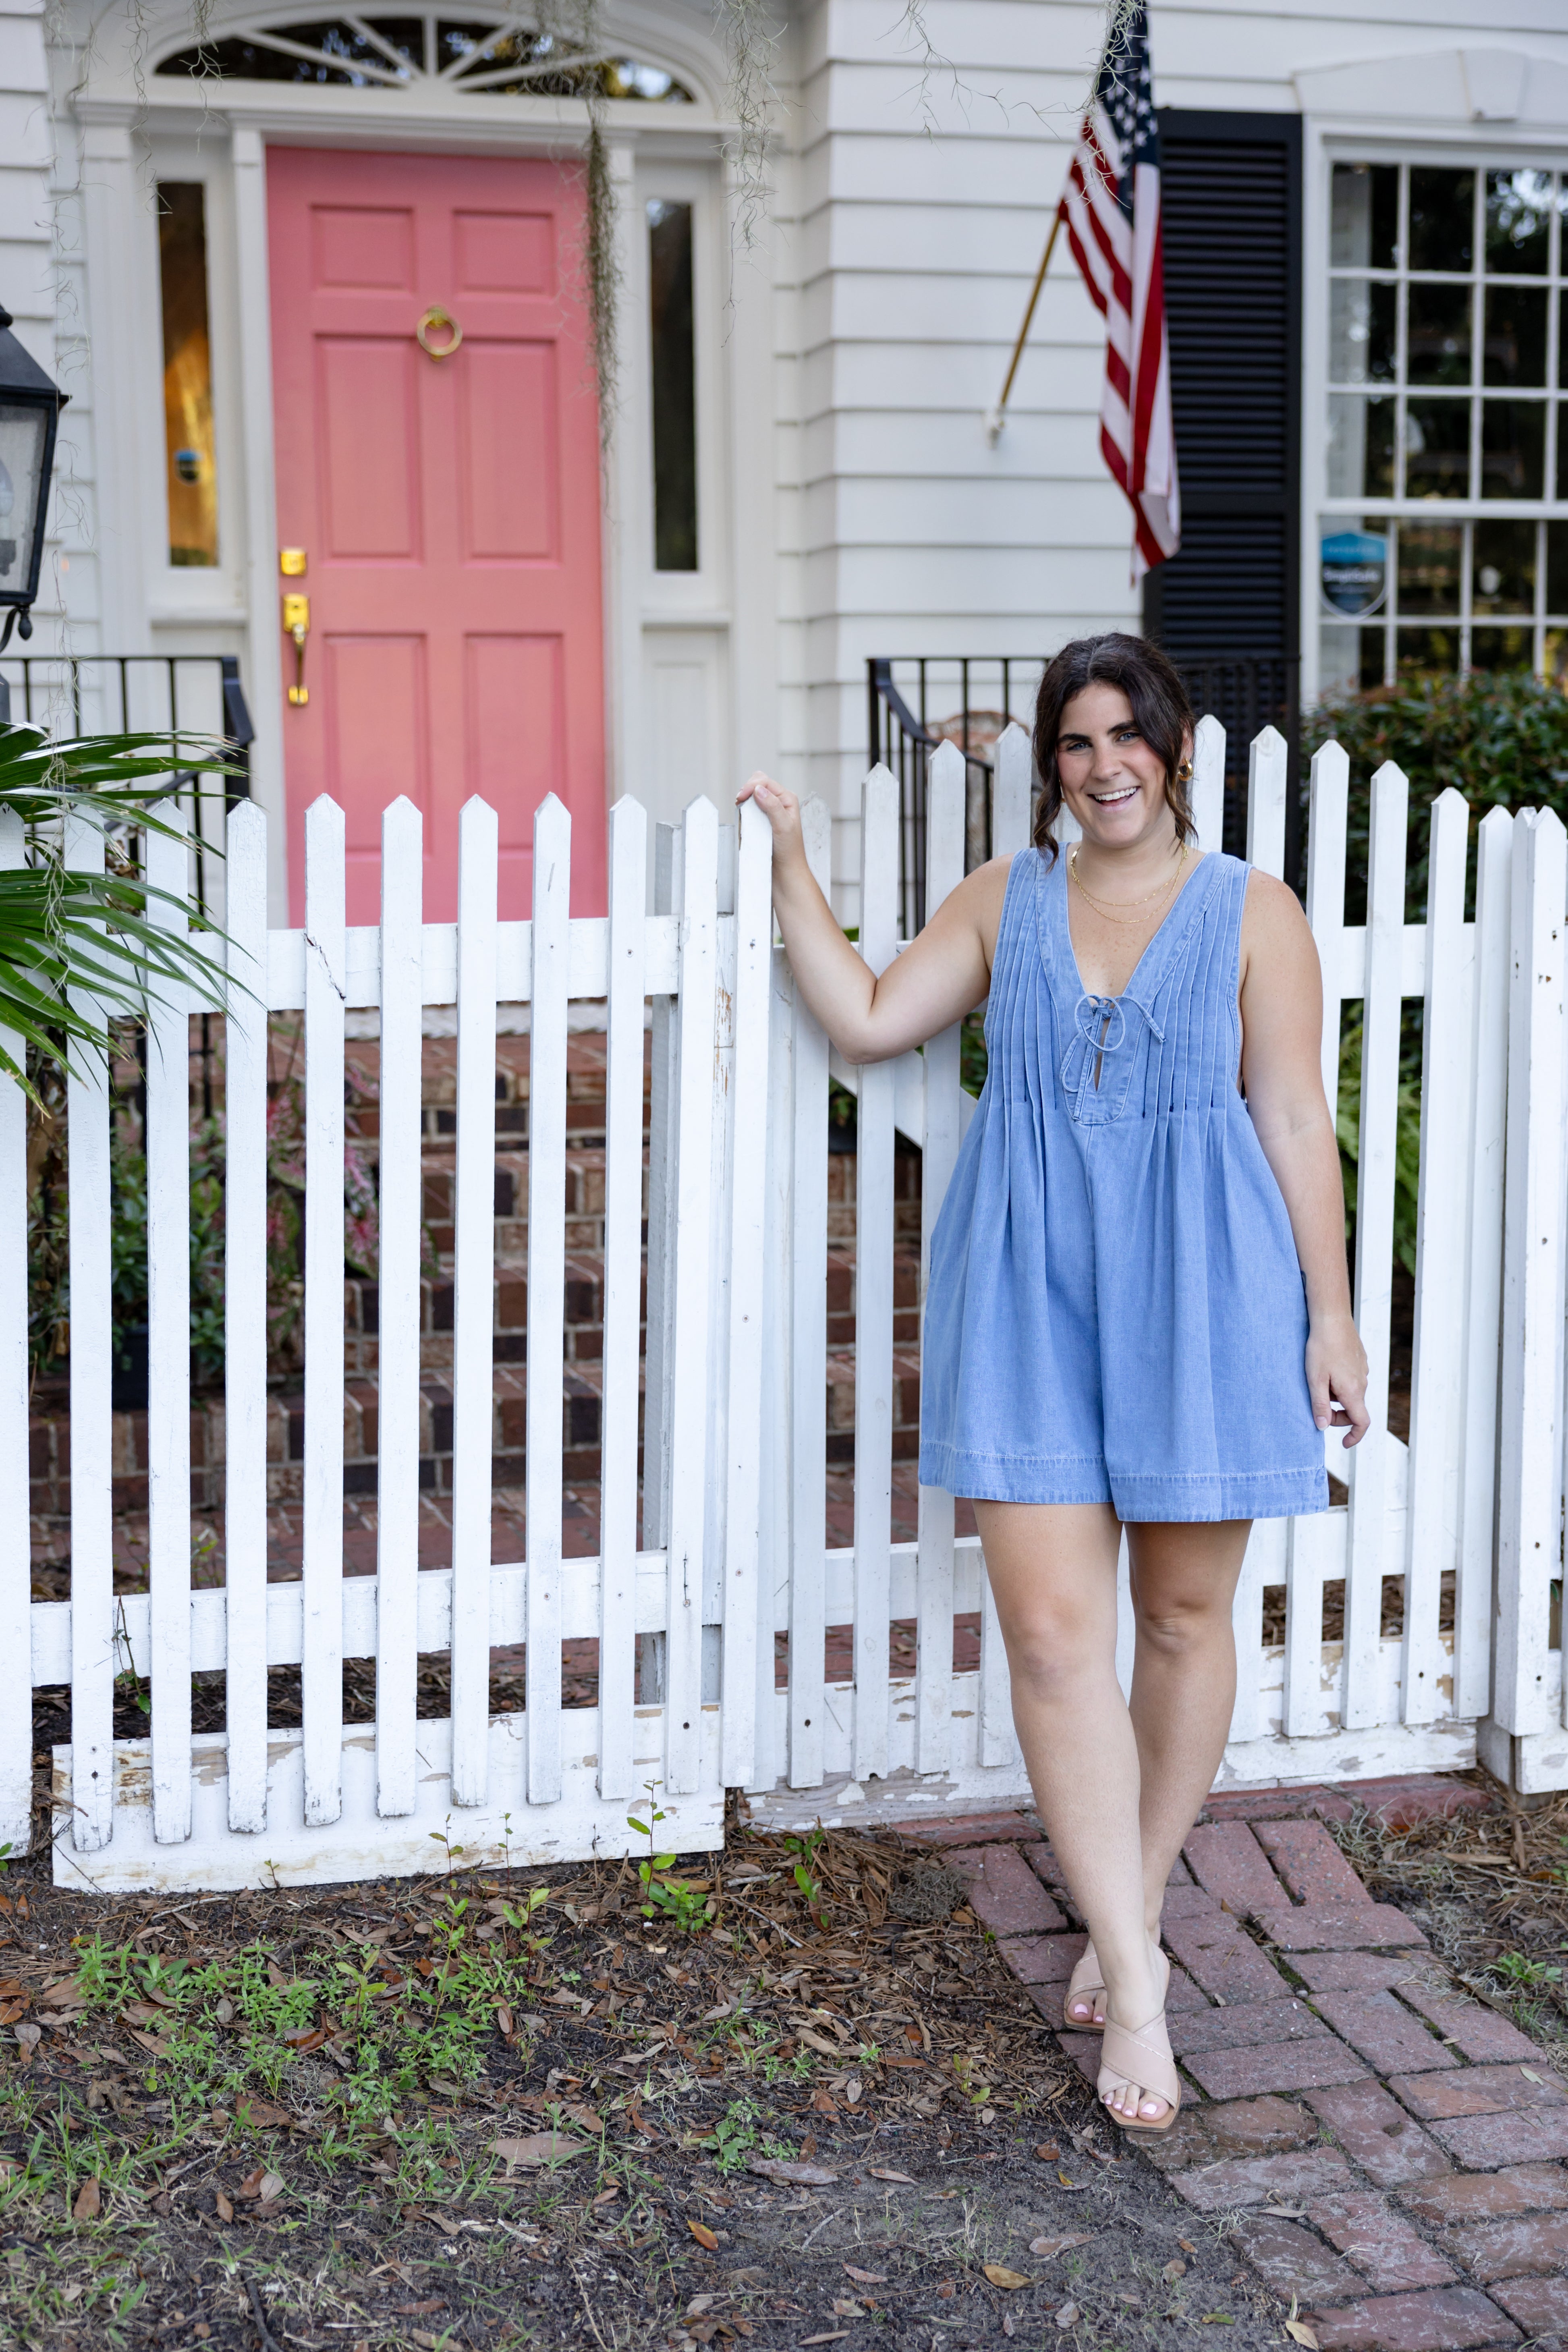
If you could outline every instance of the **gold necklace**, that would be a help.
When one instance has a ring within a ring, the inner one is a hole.
[[[1068,871],[1072,880],[1090,905],[1107,919],[1121,928],[1135,927],[1131,919],[1122,919],[1126,909],[1144,907],[1152,901],[1168,898],[1174,891],[1184,871],[1188,853],[1188,845],[1184,841],[1181,845],[1174,872],[1167,884],[1132,901],[1107,903],[1098,900],[1082,882],[1079,870],[1077,844],[1068,851]]]

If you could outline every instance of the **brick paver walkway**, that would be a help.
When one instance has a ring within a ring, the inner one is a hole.
[[[1136,2144],[1198,2213],[1221,2219],[1233,2243],[1287,2311],[1291,2297],[1322,2352],[1457,2352],[1490,2346],[1568,2347],[1568,2082],[1509,2020],[1458,1989],[1409,1916],[1373,1901],[1323,1825],[1347,1805],[1340,1790],[1273,1790],[1217,1796],[1189,1839],[1168,1891],[1164,1941],[1173,1964],[1167,2021],[1184,2084],[1183,2112],[1169,2138]],[[1028,1815],[906,1827],[910,1843],[941,1843],[1009,1965],[1091,2083],[1099,2068],[1099,2038],[1061,2029],[1066,1981],[1085,1941],[1053,1854]],[[1481,1797],[1468,1785],[1436,1780],[1354,1789],[1364,1802],[1396,1801],[1406,1818]]]

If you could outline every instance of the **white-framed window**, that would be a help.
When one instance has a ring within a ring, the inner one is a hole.
[[[1337,152],[1327,173],[1326,448],[1319,503],[1317,584],[1319,691],[1327,694],[1381,685],[1410,672],[1524,671],[1568,682],[1568,165],[1468,153],[1443,159]]]
[[[729,583],[723,380],[724,322],[721,191],[716,171],[701,163],[639,158],[635,181],[636,268],[623,314],[629,401],[625,422],[638,436],[639,517],[630,557],[641,577],[643,615],[651,622],[686,616],[708,625],[726,610]]]
[[[137,308],[141,378],[134,402],[146,446],[159,454],[135,484],[140,535],[146,558],[146,591],[153,621],[230,618],[239,607],[244,564],[231,185],[226,156],[218,142],[171,136],[153,141],[144,199],[137,213],[134,272],[148,299]]]

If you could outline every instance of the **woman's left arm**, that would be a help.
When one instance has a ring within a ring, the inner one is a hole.
[[[1352,1318],[1345,1249],[1343,1190],[1337,1141],[1322,1085],[1321,1057],[1323,992],[1317,948],[1295,895],[1281,882],[1254,870],[1249,878],[1242,924],[1240,999],[1243,1081],[1254,1128],[1287,1206],[1305,1283],[1309,1317],[1306,1371],[1317,1426],[1344,1430],[1346,1445],[1357,1444],[1371,1423],[1364,1402],[1368,1363]]]

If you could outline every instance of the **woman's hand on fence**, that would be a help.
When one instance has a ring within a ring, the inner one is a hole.
[[[752,798],[767,819],[772,832],[774,870],[795,856],[804,856],[804,844],[799,799],[759,770],[750,778],[736,795],[736,805]]]
[[[1313,1414],[1319,1429],[1345,1431],[1344,1446],[1357,1445],[1371,1425],[1366,1405],[1367,1358],[1353,1321],[1348,1314],[1336,1314],[1312,1325],[1307,1345],[1305,1365]]]
[[[921,931],[879,976],[871,971],[841,928],[806,859],[799,799],[759,771],[737,794],[737,803],[752,799],[767,817],[773,835],[773,902],[797,987],[808,1008],[843,1055],[856,1064],[890,1058],[925,1042],[983,1002],[989,987],[989,960],[1005,886],[1008,860],[995,859],[955,886]]]

